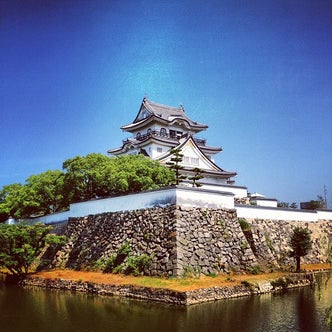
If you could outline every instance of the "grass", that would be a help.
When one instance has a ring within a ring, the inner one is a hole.
[[[82,281],[86,281],[98,283],[108,283],[118,285],[132,285],[157,288],[165,288],[180,291],[184,291],[202,288],[206,288],[216,286],[222,287],[223,286],[231,286],[240,285],[244,279],[252,283],[270,280],[277,279],[288,274],[289,273],[276,272],[267,274],[249,275],[233,275],[230,277],[226,275],[218,275],[213,278],[203,275],[199,278],[169,278],[141,276],[137,277],[124,275],[107,274],[98,272],[87,272],[68,270],[57,270],[53,271],[36,273],[35,275],[45,278],[57,278],[73,280],[81,279]],[[313,267],[310,268],[312,271]]]
[[[230,275],[224,274],[220,274],[213,277],[201,275],[199,278],[162,278],[164,277],[135,276],[119,274],[110,274],[99,272],[91,272],[68,270],[55,270],[51,271],[41,271],[32,275],[48,279],[52,279],[59,278],[69,280],[78,280],[81,282],[86,282],[101,283],[117,285],[131,285],[155,288],[163,288],[178,291],[188,291],[203,288],[231,286],[240,285],[244,282],[248,282],[252,284],[260,282],[275,280],[289,275],[289,273],[285,272],[262,273],[254,275],[250,274],[234,274]],[[329,264],[312,264],[310,265],[302,265],[301,268],[311,271],[325,269],[329,269]]]

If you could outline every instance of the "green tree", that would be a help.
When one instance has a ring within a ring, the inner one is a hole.
[[[121,194],[138,192],[143,190],[154,189],[170,184],[174,179],[173,173],[166,167],[162,165],[157,161],[154,161],[142,155],[129,155],[110,158],[100,154],[90,154],[84,157],[75,157],[64,162],[63,166],[66,172],[65,177],[65,186],[69,195],[70,202],[86,200],[95,198]]]
[[[58,169],[53,171],[49,170],[40,174],[30,176],[26,181],[25,190],[27,194],[26,202],[26,206],[31,208],[29,210],[29,215],[34,214],[42,215],[53,213],[64,209],[68,207],[68,203],[66,199],[66,194],[64,188],[64,173]]]
[[[152,160],[142,155],[129,155],[125,156],[115,157],[109,159],[109,166],[104,187],[108,189],[108,195],[113,194],[132,193],[152,189],[156,189],[163,186],[168,185],[174,181],[174,173],[167,167],[161,164],[157,161]]]
[[[99,195],[100,187],[98,181],[102,176],[102,173],[109,161],[108,157],[101,154],[93,153],[86,156],[78,156],[66,160],[63,164],[63,168],[65,172],[65,184],[64,186],[67,193],[69,202],[74,202],[92,199],[101,196]]]
[[[300,227],[295,227],[292,234],[291,233],[290,241],[289,243],[292,250],[290,253],[290,256],[295,258],[296,262],[296,272],[300,272],[301,268],[300,267],[300,258],[308,254],[312,247],[311,235],[311,231],[308,229]]]
[[[79,156],[66,160],[63,164],[64,173],[61,170],[49,171],[36,175],[32,175],[27,179],[25,184],[15,184],[4,186],[0,192],[0,222],[5,221],[10,215],[16,219],[28,218],[34,215],[48,214],[68,208],[70,203],[75,202],[114,195],[137,192],[150,189],[155,189],[167,185],[174,182],[175,176],[173,172],[165,166],[142,155],[130,155],[110,158],[104,155],[94,153],[83,157]]]
[[[326,202],[324,198],[322,196],[318,195],[316,200],[310,200],[309,202],[301,203],[301,208],[307,209],[311,210],[322,209],[326,208]]]
[[[188,177],[182,174],[182,172],[181,172],[184,168],[181,164],[181,163],[183,160],[183,155],[180,148],[172,148],[171,147],[170,152],[172,156],[169,163],[168,161],[167,164],[172,171],[174,171],[175,175],[175,184],[177,185]]]
[[[195,168],[193,169],[194,175],[188,178],[191,182],[192,180],[192,186],[195,187],[200,187],[203,185],[198,181],[205,177],[202,175],[203,171],[199,168]]]
[[[295,209],[297,208],[297,204],[294,202],[290,204],[291,203],[285,202],[278,202],[277,206],[283,208],[290,208]]]
[[[15,184],[4,186],[0,193],[0,210],[2,221],[6,220],[10,215],[16,219],[27,218],[33,215],[44,215],[68,208],[68,201],[65,199],[66,193],[64,189],[64,172],[57,170],[54,171],[49,171],[36,175],[31,175],[26,181],[24,185],[20,184]]]
[[[297,209],[298,206],[297,203],[294,202],[290,204],[290,208],[295,209]]]
[[[36,259],[46,245],[56,244],[62,244],[65,237],[49,234],[51,227],[43,224],[28,225],[24,224],[8,225],[2,224],[0,227],[0,267],[8,269],[12,275],[19,276],[23,276],[28,273],[31,265]]]
[[[24,207],[24,203],[22,201],[22,197],[23,185],[18,183],[8,185],[4,186],[0,192],[0,206],[1,222],[4,222],[10,216],[18,219],[21,218],[21,213]]]

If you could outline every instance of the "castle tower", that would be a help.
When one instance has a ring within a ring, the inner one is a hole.
[[[183,160],[181,164],[184,167],[183,172],[185,175],[192,176],[195,168],[200,168],[204,177],[199,182],[207,189],[212,189],[222,191],[235,191],[233,176],[236,176],[236,172],[230,172],[222,169],[214,163],[214,156],[223,150],[219,147],[208,146],[205,139],[197,138],[195,135],[208,128],[208,126],[194,121],[189,118],[185,112],[183,107],[172,107],[155,103],[144,98],[137,114],[133,122],[127,125],[121,127],[122,130],[132,134],[132,136],[123,141],[123,145],[118,148],[108,150],[108,155],[137,154],[142,154],[153,159],[165,164],[169,162],[172,156],[170,152],[170,148],[180,148],[183,155]],[[237,193],[236,196],[241,197],[246,197],[247,193],[246,188],[239,187],[245,189],[241,194]]]

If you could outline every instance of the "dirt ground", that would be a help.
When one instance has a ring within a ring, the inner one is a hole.
[[[192,290],[202,288],[207,288],[215,286],[232,286],[241,284],[241,282],[245,280],[252,283],[277,279],[288,274],[287,272],[276,272],[265,274],[252,275],[248,274],[234,274],[230,275],[226,274],[220,274],[216,276],[202,276],[198,278],[169,278],[137,276],[139,277],[116,274],[108,274],[100,272],[92,272],[68,270],[54,270],[35,273],[32,275],[52,279],[59,278],[67,280],[79,280],[83,282],[89,281],[95,283],[101,283],[117,285],[132,285],[159,288],[165,288],[180,291]],[[308,271],[329,270],[331,265],[327,264],[311,264],[309,265],[302,265],[301,268]]]

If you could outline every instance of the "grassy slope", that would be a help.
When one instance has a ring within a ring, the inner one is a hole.
[[[246,274],[238,275],[219,275],[214,277],[202,276],[199,278],[170,278],[150,277],[140,276],[138,277],[115,274],[107,274],[99,272],[91,272],[68,270],[55,270],[53,271],[45,271],[33,274],[36,276],[53,279],[58,278],[70,280],[79,280],[83,282],[87,281],[95,283],[101,283],[117,285],[133,285],[158,288],[165,288],[173,290],[182,291],[192,290],[202,288],[207,288],[217,286],[221,287],[239,285],[243,280],[253,283],[278,279],[280,277],[290,274],[286,272],[276,272],[267,274],[251,275]],[[330,268],[329,264],[316,264],[314,265],[305,265],[301,266],[303,269],[312,271],[315,270],[329,269]]]

